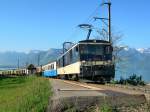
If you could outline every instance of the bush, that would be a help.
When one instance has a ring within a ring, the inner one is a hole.
[[[132,75],[128,77],[130,78],[125,79],[122,77],[120,78],[119,83],[120,84],[127,84],[127,83],[135,86],[140,85],[144,86],[145,84],[146,83],[142,80],[142,76],[139,76],[135,74]]]
[[[127,80],[122,77],[121,76],[119,81],[117,81],[119,85],[120,84],[125,84],[123,85],[127,84]]]
[[[145,83],[142,79],[142,76],[138,76],[135,74],[134,74],[130,76],[127,80],[128,83],[132,85],[136,85],[134,86],[139,85],[145,85]]]

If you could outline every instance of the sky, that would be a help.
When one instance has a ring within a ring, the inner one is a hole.
[[[64,41],[71,41],[76,42],[80,40],[86,39],[85,30],[81,29],[77,27],[79,24],[86,23],[97,25],[100,29],[102,26],[100,21],[94,21],[93,17],[97,16],[99,17],[106,16],[106,12],[107,8],[104,6],[100,6],[103,0],[0,0],[0,51],[21,51],[26,52],[32,50],[47,50],[51,48],[61,48]],[[122,34],[122,39],[121,44],[126,45],[130,47],[141,48],[145,48],[150,47],[150,10],[149,3],[150,5],[150,0],[111,0],[112,4],[112,27],[113,31],[118,35]]]

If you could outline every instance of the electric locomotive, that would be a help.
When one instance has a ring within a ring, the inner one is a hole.
[[[115,76],[114,65],[112,59],[112,53],[113,49],[111,43],[108,41],[102,40],[98,40],[92,39],[94,40],[86,40],[80,41],[69,49],[63,55],[57,59],[57,73],[59,76],[63,76],[67,79],[71,78],[80,79],[86,79],[96,81],[107,81],[109,82]]]

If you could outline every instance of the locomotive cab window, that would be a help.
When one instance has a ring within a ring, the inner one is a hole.
[[[102,60],[104,53],[104,46],[99,44],[83,44],[85,45],[80,45],[80,59],[83,60],[87,60],[85,61],[91,60],[95,61]]]

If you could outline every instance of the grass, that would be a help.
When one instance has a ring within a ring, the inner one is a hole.
[[[53,94],[52,93],[50,87],[49,81],[45,79],[37,77],[32,76],[30,77],[26,77],[8,78],[0,79],[0,112],[44,112],[48,104],[49,97]]]

